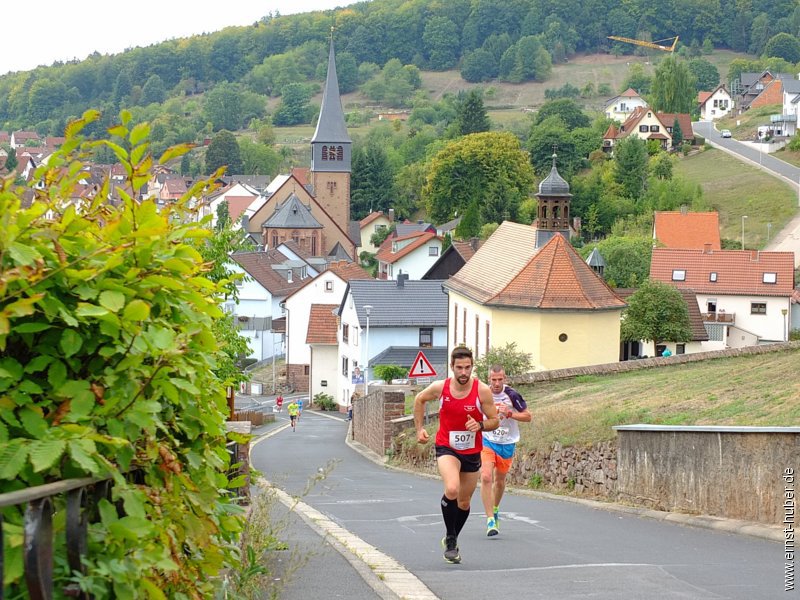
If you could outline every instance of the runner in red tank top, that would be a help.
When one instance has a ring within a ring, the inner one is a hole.
[[[490,388],[484,383],[472,378],[473,358],[471,350],[465,347],[456,347],[451,354],[450,366],[455,377],[434,382],[416,395],[414,407],[414,419],[418,442],[425,445],[429,440],[429,435],[423,424],[426,402],[440,400],[439,427],[435,439],[435,448],[438,468],[444,484],[444,493],[441,500],[442,513],[447,535],[442,541],[445,547],[444,560],[457,564],[461,561],[457,538],[469,515],[471,498],[477,485],[481,461],[482,437],[480,432],[494,430],[500,424]]]

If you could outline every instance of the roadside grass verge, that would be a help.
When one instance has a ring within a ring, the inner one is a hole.
[[[771,223],[771,233],[775,236],[791,219],[796,211],[797,194],[788,183],[766,173],[755,167],[737,160],[721,150],[711,149],[680,159],[675,163],[674,174],[701,186],[706,204],[719,213],[721,235],[722,239],[741,240],[742,215],[748,216],[745,226],[745,247],[750,248],[762,248],[766,244],[768,231],[767,223]]]

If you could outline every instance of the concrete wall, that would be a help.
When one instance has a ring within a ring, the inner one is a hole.
[[[618,437],[618,493],[620,498],[661,510],[702,514],[780,525],[784,518],[784,469],[796,469],[800,461],[800,427],[683,427],[648,425],[615,426]]]

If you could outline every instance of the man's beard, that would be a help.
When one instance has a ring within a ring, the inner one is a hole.
[[[465,375],[462,375],[457,377],[457,379],[458,383],[462,385],[466,384],[469,380],[469,376]]]

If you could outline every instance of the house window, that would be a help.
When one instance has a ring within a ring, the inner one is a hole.
[[[293,273],[292,269],[288,269],[287,274],[287,281],[288,283],[292,283],[293,281]]]
[[[311,252],[312,256],[316,256],[317,252],[317,240],[316,235],[312,235],[311,240]]]
[[[326,281],[325,284],[325,292],[333,292],[334,286],[333,281]]]
[[[431,246],[430,248],[429,246],[429,256],[438,256],[439,254],[439,248],[435,246]]]
[[[673,270],[672,275],[672,280],[675,281],[685,281],[686,277],[686,271],[684,270]]]
[[[307,376],[309,375],[310,371],[309,365],[304,365],[304,375]]]
[[[486,324],[486,328],[485,335],[486,336],[485,343],[485,348],[488,353],[490,346],[490,324],[487,320]]]
[[[465,307],[463,310],[463,325],[462,338],[462,342],[465,346],[466,344],[466,330],[467,314],[467,310]]]
[[[777,280],[777,273],[764,272],[762,280],[764,284],[776,284]]]
[[[568,338],[568,336],[566,333],[562,333],[558,336],[558,340],[563,343],[564,342],[566,342]]]
[[[679,344],[676,344],[676,355],[686,354],[685,353],[685,344],[681,343],[677,343]]]
[[[766,303],[753,302],[751,305],[751,314],[766,314]]]
[[[424,348],[428,348],[432,347],[433,328],[419,328],[419,346]]]
[[[307,276],[307,268],[306,266],[302,266],[300,272],[300,279],[302,280],[306,278]]]
[[[342,338],[343,342],[348,342],[349,340],[349,325],[343,322],[342,327]]]
[[[299,232],[295,231],[293,231],[291,236],[293,241],[298,244],[299,244],[300,238]]]
[[[457,325],[458,307],[458,303],[454,304],[453,321],[453,345],[455,346],[457,343]]]
[[[644,133],[648,132],[648,128],[649,129],[647,125],[640,125],[639,127],[639,131],[643,133]]]
[[[659,132],[660,129],[658,125],[650,125],[649,130],[651,132]]]
[[[717,282],[718,275],[717,272],[711,272],[709,275],[709,281],[712,282]]]
[[[342,359],[342,375],[346,377],[346,375],[347,377],[349,372],[348,363],[348,358],[343,356]]]

